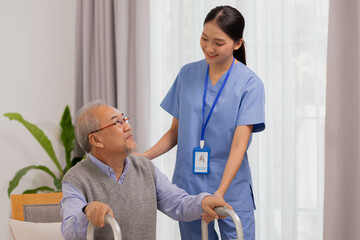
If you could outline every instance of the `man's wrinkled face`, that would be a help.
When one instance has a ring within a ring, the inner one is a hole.
[[[98,120],[99,124],[99,129],[114,124],[113,125],[93,134],[97,134],[104,146],[103,150],[105,154],[111,154],[109,155],[118,154],[125,154],[127,155],[135,151],[137,146],[135,142],[130,124],[126,123],[124,114],[119,111],[119,110],[109,106],[103,105],[95,109],[95,114]]]

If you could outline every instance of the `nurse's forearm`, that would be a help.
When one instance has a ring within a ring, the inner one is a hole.
[[[229,186],[234,178],[240,167],[245,153],[247,148],[248,142],[251,135],[252,130],[253,126],[249,125],[250,126],[238,126],[235,131],[229,156],[228,160],[226,164],[221,182],[217,192],[222,197],[224,196]]]
[[[172,124],[170,128],[161,138],[154,146],[149,149],[144,153],[145,157],[151,160],[165,153],[170,150],[177,144],[178,130],[178,119],[174,118],[173,119]]]

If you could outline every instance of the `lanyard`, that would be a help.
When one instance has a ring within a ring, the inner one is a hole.
[[[205,129],[208,123],[216,104],[225,85],[231,72],[232,68],[234,64],[235,58],[233,58],[233,61],[231,66],[227,73],[227,74],[221,87],[218,93],[212,106],[208,115],[205,123],[204,124],[205,117],[205,113],[206,97],[207,89],[209,74],[209,64],[207,67],[206,80],[205,78],[204,91],[203,101],[202,112],[202,124],[201,139],[200,143],[201,149],[204,145],[204,137]]]

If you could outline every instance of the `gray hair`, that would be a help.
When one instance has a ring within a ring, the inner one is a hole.
[[[83,106],[79,111],[76,116],[75,127],[75,132],[76,138],[81,148],[87,153],[89,153],[91,149],[91,145],[88,137],[91,132],[99,128],[99,125],[98,120],[95,115],[95,110],[100,106],[105,105],[104,101],[99,99],[97,99]]]

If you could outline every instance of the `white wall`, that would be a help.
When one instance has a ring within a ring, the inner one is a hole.
[[[75,20],[76,0],[0,0],[0,149],[0,204],[1,208],[0,221],[0,239],[10,239],[8,227],[8,220],[10,216],[10,202],[7,195],[8,183],[19,169],[31,165],[45,165],[56,171],[55,166],[50,159],[30,133],[18,122],[8,120],[2,115],[7,112],[20,112],[24,118],[42,128],[52,142],[57,156],[64,167],[64,157],[63,148],[59,140],[59,124],[61,116],[66,104],[70,106],[71,114],[74,115],[75,92],[74,88],[75,66],[74,68]],[[21,180],[19,187],[15,189],[14,193],[21,193],[26,189],[48,184],[52,184],[51,177],[35,169]]]

